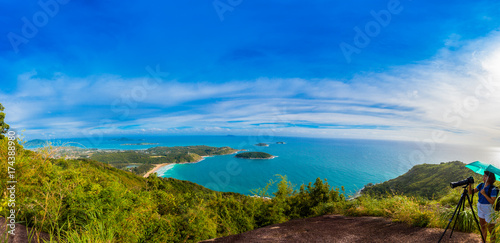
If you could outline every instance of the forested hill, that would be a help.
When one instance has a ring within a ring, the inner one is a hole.
[[[406,173],[394,179],[375,185],[367,185],[362,192],[364,194],[383,195],[381,194],[391,193],[402,194],[408,196],[418,196],[430,199],[438,199],[446,195],[451,190],[450,183],[465,179],[470,176],[473,176],[475,180],[475,185],[482,181],[482,176],[475,173],[464,166],[467,165],[459,161],[455,161],[451,162],[438,164],[426,164],[416,165]]]
[[[35,152],[23,149],[17,142],[13,147],[6,138],[0,140],[0,158],[7,158],[9,151],[15,151],[15,163],[8,164],[5,160],[0,165],[0,185],[3,195],[8,195],[8,165],[15,169],[16,188],[15,195],[16,204],[15,221],[50,234],[54,241],[70,242],[197,242],[208,239],[242,233],[253,229],[294,219],[330,214],[382,216],[416,226],[444,227],[446,215],[455,208],[434,210],[432,202],[404,196],[386,196],[379,199],[366,195],[348,202],[340,189],[330,187],[327,182],[318,178],[315,182],[296,188],[282,176],[274,193],[269,192],[272,182],[255,193],[262,197],[251,197],[235,193],[213,191],[190,182],[152,176],[144,178],[99,162],[87,159],[50,159],[50,151]],[[473,173],[464,167],[464,163],[455,162],[439,165],[418,165],[403,176],[367,189],[373,191],[383,186],[395,188],[406,194],[416,194],[431,195],[449,192],[449,182],[466,178]],[[6,196],[0,202],[0,216],[6,218],[11,215]],[[459,230],[470,231],[474,229],[459,226]],[[452,199],[448,204],[457,205]]]
[[[50,159],[50,151],[40,150],[36,152],[24,149],[19,143],[10,141],[6,137],[0,140],[0,186],[2,195],[14,194],[7,189],[9,185],[9,171],[15,171],[16,188],[14,196],[16,207],[12,209],[8,206],[8,197],[3,197],[0,201],[0,217],[8,218],[15,209],[15,221],[49,234],[54,241],[73,243],[80,242],[193,242],[245,232],[260,227],[286,221],[293,218],[309,217],[322,214],[326,205],[344,202],[344,195],[318,178],[315,183],[301,188],[300,192],[294,192],[289,182],[282,180],[277,186],[277,192],[273,193],[267,191],[268,186],[264,189],[255,191],[260,195],[273,198],[252,197],[230,192],[216,192],[191,182],[153,176],[144,178],[97,161],[88,159]],[[8,154],[15,150],[15,162],[7,163]],[[220,188],[226,185],[219,183]]]
[[[203,158],[200,156],[210,156],[231,154],[240,151],[229,147],[213,147],[202,145],[198,146],[186,146],[164,147],[155,147],[144,150],[110,151],[98,151],[92,154],[90,158],[113,166],[120,169],[127,169],[127,166],[136,165],[137,167],[130,169],[130,171],[141,176],[155,166],[153,164],[171,163],[194,162],[200,161]]]
[[[200,146],[187,146],[165,147],[155,147],[144,150],[113,151],[99,152],[94,153],[90,158],[106,163],[114,165],[133,163],[151,164],[158,163],[166,163],[193,162],[202,158],[200,157],[202,156],[223,155],[237,152],[238,150],[227,147],[211,147],[202,145]]]

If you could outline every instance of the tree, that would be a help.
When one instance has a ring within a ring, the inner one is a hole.
[[[5,109],[3,105],[0,102],[0,139],[3,139],[4,137],[3,133],[4,134],[7,133],[8,130],[10,126],[4,122],[5,114],[4,112],[1,112]]]

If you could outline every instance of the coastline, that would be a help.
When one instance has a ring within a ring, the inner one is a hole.
[[[353,200],[361,196],[362,196],[362,191],[366,188],[364,187],[363,187],[360,189],[353,195],[347,199],[346,200],[348,201]]]
[[[204,160],[206,159],[204,158],[211,157],[213,156],[201,156],[202,158],[196,161],[192,162],[185,162],[173,163],[176,164],[183,164],[196,163],[200,162]]]
[[[155,164],[155,167],[146,173],[143,177],[146,178],[151,174],[155,172],[162,167],[168,165],[173,164],[171,163],[165,163],[161,164]]]
[[[197,161],[191,162],[187,162],[171,163],[155,164],[155,167],[146,173],[143,177],[146,178],[151,174],[155,172],[161,168],[168,165],[174,164],[180,164],[197,163],[202,161],[206,158],[204,157],[211,157],[209,156],[202,156],[202,159],[201,159]]]
[[[202,158],[196,161],[192,162],[185,162],[173,163],[169,163],[155,164],[155,167],[146,173],[143,177],[146,178],[151,174],[155,172],[162,167],[167,166],[165,165],[176,164],[181,164],[196,163],[200,162],[204,160],[208,157],[213,157],[211,156],[201,156]],[[240,151],[237,151],[230,154],[235,154],[239,152]]]

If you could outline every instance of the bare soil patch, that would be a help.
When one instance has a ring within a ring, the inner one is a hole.
[[[16,224],[15,231],[14,230],[15,235],[13,236],[7,233],[11,229],[7,226],[5,218],[0,217],[0,242],[17,243],[31,243],[44,242],[43,240],[49,241],[50,237],[49,234],[42,232],[38,234],[38,238],[36,233],[31,233],[32,229],[21,224]],[[31,235],[28,234],[28,230]]]
[[[340,242],[425,242],[437,242],[445,229],[415,227],[402,223],[393,222],[389,219],[377,217],[349,217],[338,215],[325,215],[322,216],[304,219],[298,219],[279,224],[264,227],[240,234],[204,241],[205,242]],[[481,242],[481,235],[470,233],[454,232],[451,238],[449,229],[441,242]]]

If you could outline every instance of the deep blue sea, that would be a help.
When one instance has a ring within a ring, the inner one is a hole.
[[[237,149],[244,149],[250,151],[260,151],[272,154],[277,158],[265,160],[255,160],[239,159],[231,155],[209,157],[197,163],[171,165],[161,168],[158,172],[159,176],[191,181],[214,190],[240,193],[251,195],[251,190],[265,187],[270,180],[278,180],[277,175],[285,175],[298,189],[301,184],[313,183],[317,178],[326,179],[331,186],[338,187],[344,186],[346,193],[352,195],[368,183],[379,183],[396,177],[403,174],[416,164],[428,163],[433,164],[457,160],[467,163],[479,160],[488,163],[500,164],[500,148],[490,148],[486,147],[476,148],[465,146],[408,142],[338,139],[275,137],[227,136],[165,136],[161,137],[128,137],[130,141],[116,141],[116,138],[89,139],[67,139],[52,141],[57,146],[71,141],[70,145],[103,149],[144,149],[156,146],[185,146],[189,145],[228,146]],[[127,143],[158,143],[158,145],[125,145]],[[270,147],[260,147],[254,145],[261,142],[268,143]],[[280,140],[287,144],[275,144]]]

